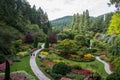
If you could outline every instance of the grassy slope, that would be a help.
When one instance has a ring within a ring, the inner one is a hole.
[[[26,56],[28,57],[24,57],[21,61],[22,62],[15,62],[11,65],[10,69],[11,67],[11,72],[15,71],[19,71],[23,70],[27,72],[29,74],[35,77],[36,80],[39,80],[34,74],[31,69],[30,66],[29,62],[30,58],[30,56]]]

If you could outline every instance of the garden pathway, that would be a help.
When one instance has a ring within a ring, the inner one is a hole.
[[[38,78],[40,80],[51,80],[43,74],[42,71],[41,72],[36,63],[36,56],[38,52],[44,48],[44,43],[41,47],[41,49],[39,49],[33,52],[34,55],[35,53],[35,56],[31,56],[30,60],[30,64],[31,68],[34,73]]]
[[[96,56],[96,59],[104,64],[105,71],[109,74],[113,73],[111,72],[110,67],[108,63],[100,59],[100,57]]]

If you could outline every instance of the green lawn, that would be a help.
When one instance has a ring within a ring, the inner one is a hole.
[[[104,65],[100,62],[97,60],[90,62],[78,62],[66,59],[55,54],[49,54],[49,56],[48,57],[52,60],[57,59],[61,59],[65,61],[65,63],[67,63],[71,65],[78,65],[82,67],[82,68],[86,68],[91,70],[96,71],[102,75],[104,77],[106,77],[108,75],[105,71],[104,69]]]
[[[27,57],[22,58],[21,62],[15,62],[11,65],[10,69],[11,67],[11,72],[15,71],[19,71],[23,70],[27,72],[29,74],[35,77],[36,80],[39,80],[34,74],[31,69],[30,66],[29,62],[30,58],[30,56],[25,56]]]

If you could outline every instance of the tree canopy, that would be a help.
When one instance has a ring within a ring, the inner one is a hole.
[[[113,14],[112,18],[110,22],[110,25],[108,29],[108,34],[120,34],[120,14],[118,13],[114,13],[114,16]]]

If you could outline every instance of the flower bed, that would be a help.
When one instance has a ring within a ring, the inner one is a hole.
[[[0,71],[4,71],[5,70],[5,66],[6,66],[5,62],[1,64],[0,65]],[[9,62],[10,65],[13,63],[10,59]]]
[[[28,74],[24,71],[19,71],[11,73],[10,77],[11,79],[12,80],[35,80],[34,77]],[[4,80],[4,74],[0,74],[0,80]]]

